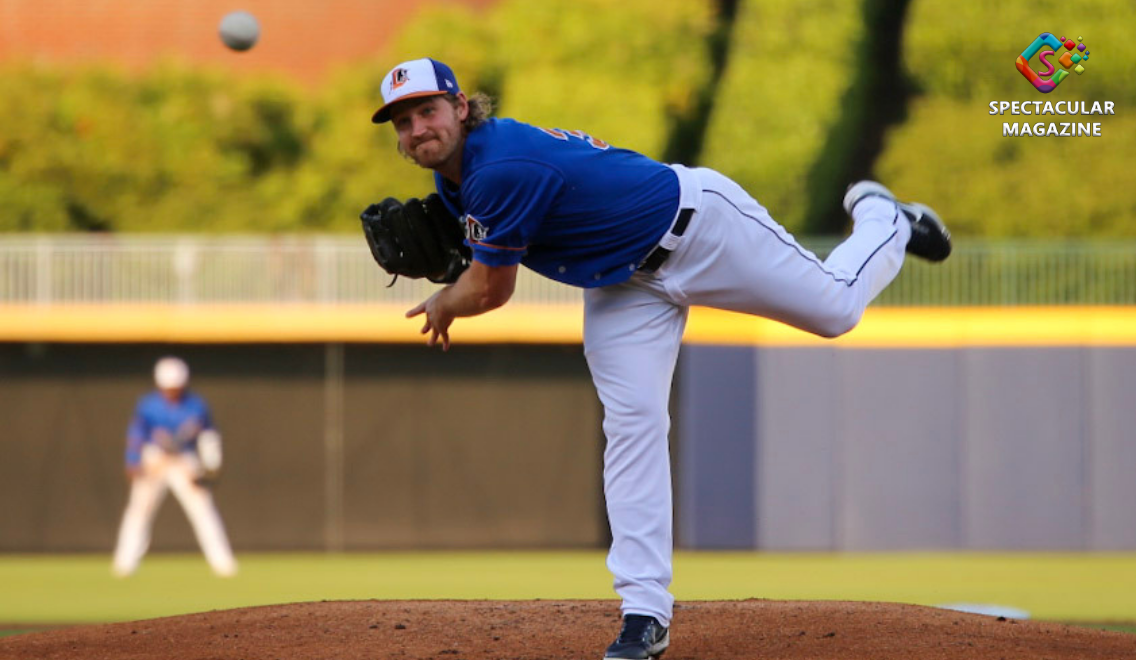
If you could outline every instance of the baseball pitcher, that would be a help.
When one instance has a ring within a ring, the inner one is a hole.
[[[949,233],[930,207],[900,202],[880,183],[865,181],[850,186],[842,203],[854,222],[852,234],[823,261],[804,248],[742,187],[714,170],[662,164],[579,131],[537,127],[509,119],[490,118],[490,100],[482,94],[464,95],[450,67],[429,58],[399,63],[382,82],[383,104],[371,120],[394,125],[401,153],[435,174],[436,194],[404,204],[391,198],[362,212],[363,230],[377,262],[389,272],[448,284],[406,314],[425,317],[421,330],[430,346],[450,347],[450,326],[456,318],[483,314],[508,302],[521,264],[551,279],[584,289],[584,352],[605,413],[604,489],[613,539],[607,563],[622,601],[623,627],[604,655],[607,660],[645,659],[661,655],[668,645],[672,610],[672,498],[668,443],[668,396],[689,307],[700,305],[770,318],[820,336],[835,337],[853,329],[869,303],[897,276],[907,252],[935,262],[947,258],[951,246]],[[455,223],[465,231],[460,245],[446,238]]]
[[[227,577],[236,575],[237,567],[222,521],[214,503],[209,485],[218,478],[222,459],[220,435],[213,425],[209,409],[204,399],[187,389],[189,370],[185,362],[175,357],[166,357],[158,361],[153,372],[157,389],[140,398],[127,432],[126,472],[131,484],[129,499],[120,527],[113,563],[114,573],[121,577],[133,575],[149,546],[154,517],[168,490],[172,490],[184,509],[209,564],[217,575]]]

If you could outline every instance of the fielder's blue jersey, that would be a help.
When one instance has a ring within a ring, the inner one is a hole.
[[[209,408],[203,398],[188,390],[184,392],[179,402],[171,403],[156,389],[140,398],[128,428],[127,439],[126,461],[129,466],[136,466],[140,463],[141,452],[144,445],[155,441],[155,431],[163,431],[180,444],[183,451],[193,451],[196,447],[196,438],[201,431],[214,428]]]
[[[581,287],[605,286],[627,280],[668,230],[678,211],[680,189],[677,176],[669,167],[633,151],[613,147],[580,132],[539,128],[509,119],[491,119],[467,135],[464,148],[460,188],[435,174],[437,190],[452,212],[461,218],[475,259],[489,266],[523,265],[551,279]]]

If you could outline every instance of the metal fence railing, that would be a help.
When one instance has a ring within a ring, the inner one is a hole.
[[[400,278],[392,288],[387,286],[392,280],[374,262],[362,239],[346,236],[235,237],[231,236],[0,236],[0,304],[123,303],[192,304],[229,303],[306,303],[337,304],[383,302],[414,305],[438,287],[427,281]],[[517,297],[532,302],[569,302],[579,300],[580,292],[526,272],[518,283]]]
[[[0,304],[133,303],[191,304],[224,303],[304,303],[337,304],[376,302],[415,304],[437,287],[424,280],[401,280],[387,289],[390,278],[375,265],[361,238],[335,235],[272,237],[92,235],[0,235]],[[875,304],[891,306],[1028,305],[1136,305],[1136,240],[1120,241],[960,241],[946,263],[930,265],[913,258]],[[514,299],[531,303],[578,303],[581,290],[555,283],[523,269]],[[807,240],[805,244],[823,256],[835,241]]]
[[[876,304],[894,306],[919,306],[1132,305],[1136,304],[1136,241],[1112,242],[1086,242],[964,241],[959,243],[950,258],[941,264],[929,264],[918,259],[908,259],[899,278],[883,292]]]

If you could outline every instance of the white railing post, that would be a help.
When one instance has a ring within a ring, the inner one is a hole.
[[[194,280],[197,272],[198,249],[195,241],[188,238],[182,238],[176,243],[173,254],[173,268],[177,284],[177,303],[184,305],[189,305],[195,302]]]
[[[52,253],[53,243],[49,238],[42,236],[36,241],[36,260],[34,293],[34,299],[38,305],[49,305],[52,300]]]

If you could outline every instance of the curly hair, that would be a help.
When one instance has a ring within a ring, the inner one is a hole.
[[[476,92],[467,97],[469,109],[467,117],[463,123],[463,127],[466,134],[473,131],[484,123],[492,115],[493,109],[493,101],[491,97],[481,92]],[[456,108],[458,103],[458,96],[450,95],[446,95],[447,100]]]

